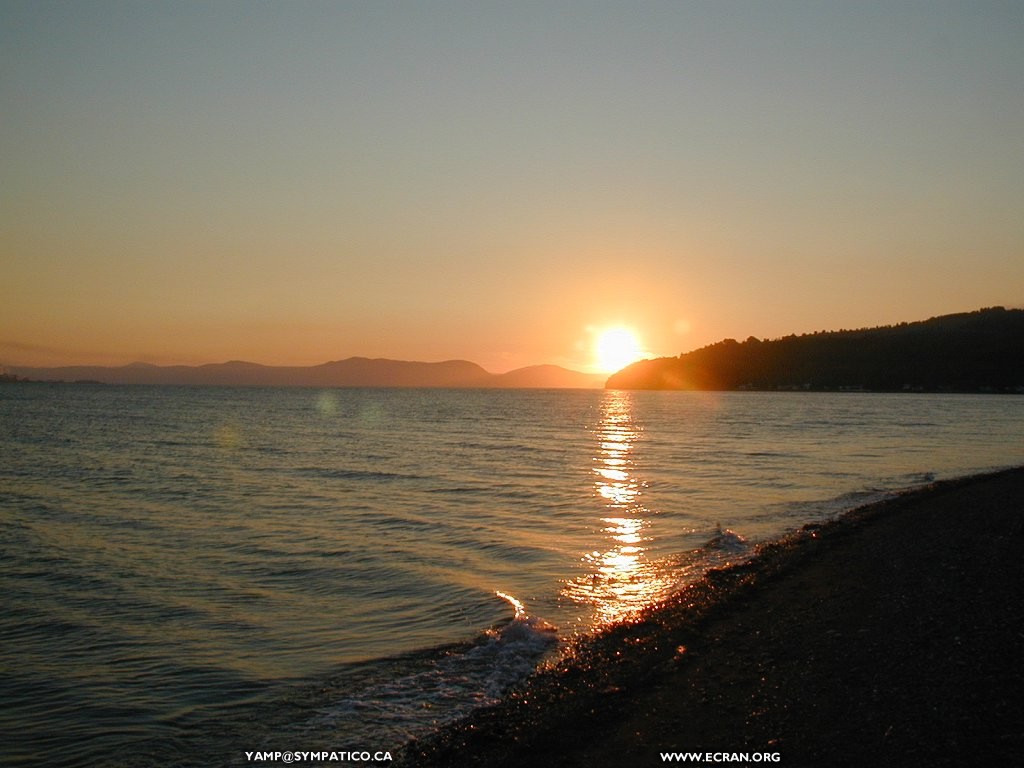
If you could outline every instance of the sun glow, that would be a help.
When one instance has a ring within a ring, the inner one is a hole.
[[[613,373],[644,357],[644,353],[637,337],[631,330],[623,327],[612,327],[599,332],[596,337],[594,349],[596,364],[602,372]]]

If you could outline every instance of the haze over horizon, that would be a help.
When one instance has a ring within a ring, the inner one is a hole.
[[[673,356],[720,340],[885,325],[1024,300],[1024,5],[1002,3],[645,2],[361,4],[352,3],[56,4],[4,0],[0,5],[0,156],[5,178],[0,193],[0,364],[26,366],[214,363],[241,359],[268,365],[310,365],[357,356],[422,361],[466,359],[498,373],[541,363],[597,372],[633,356]]]

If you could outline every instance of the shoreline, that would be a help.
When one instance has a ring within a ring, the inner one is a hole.
[[[1024,582],[1024,467],[933,483],[848,512],[828,523],[808,525],[781,540],[761,545],[751,559],[708,575],[632,621],[588,639],[501,701],[404,748],[398,766],[579,766],[662,765],[662,752],[769,753],[786,766],[1017,764],[1024,749],[1024,606],[1015,586]]]

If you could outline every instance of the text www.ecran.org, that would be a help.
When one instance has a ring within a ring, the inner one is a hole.
[[[777,763],[781,761],[781,754],[777,752],[762,752],[750,753],[728,752],[661,752],[661,758],[663,762],[697,763],[709,764],[728,763],[748,764],[771,763]]]

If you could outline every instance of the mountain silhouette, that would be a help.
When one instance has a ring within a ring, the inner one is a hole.
[[[974,312],[942,316],[923,321],[868,329],[822,332],[765,341],[752,337],[741,343],[731,338],[679,356],[637,362],[611,376],[605,386],[614,389],[764,390],[834,390],[988,392],[1024,392],[1024,310],[995,307]]]
[[[6,367],[8,377],[44,381],[89,381],[110,384],[252,386],[381,387],[476,388],[599,388],[605,377],[582,373],[550,365],[528,367],[502,374],[492,374],[475,363],[463,360],[436,362],[419,362],[353,357],[312,366],[269,366],[238,360],[195,366],[160,366],[144,363],[132,363],[121,367],[73,366],[48,368]]]

